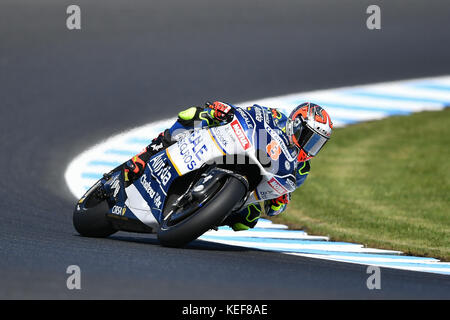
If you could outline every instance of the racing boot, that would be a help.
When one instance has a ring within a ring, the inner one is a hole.
[[[170,132],[167,128],[165,131],[160,133],[158,137],[154,138],[150,144],[140,153],[136,155],[129,160],[124,164],[124,169],[125,187],[129,186],[141,176],[144,171],[146,163],[150,160],[151,157],[160,151],[167,148],[172,144]]]
[[[256,225],[258,220],[261,216],[261,206],[257,203],[255,204],[251,204],[245,208],[239,211],[234,212],[223,221],[222,225],[226,225],[230,227],[235,231],[240,231],[247,230],[252,228]]]
[[[123,170],[124,176],[124,183],[126,188],[130,185],[140,177],[144,171],[146,163],[150,160],[151,157],[160,151],[167,148],[174,143],[171,139],[170,131],[167,128],[165,131],[160,133],[157,137],[153,139],[151,143],[140,153],[136,155],[129,160],[123,164],[117,167],[108,173],[103,176],[107,179],[111,174],[119,170]]]

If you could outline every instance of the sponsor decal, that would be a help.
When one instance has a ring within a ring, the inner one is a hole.
[[[222,154],[222,155],[226,155],[226,150],[225,152],[224,146],[222,146],[218,140],[218,139],[214,134],[212,130],[208,129],[208,132],[214,144],[217,148]]]
[[[273,177],[268,181],[268,184],[279,194],[283,194],[288,193],[288,190],[281,185],[280,182]]]
[[[146,178],[147,178],[145,174],[141,176],[140,181],[144,189],[150,197],[154,201],[154,205],[159,209],[160,208],[162,203],[160,194],[155,191],[154,190],[152,187],[150,182],[148,182]]]
[[[271,140],[270,144],[269,144],[266,146],[266,150],[272,160],[273,160],[277,161],[281,153],[281,149],[279,144],[277,141],[273,140]]]
[[[283,131],[279,129],[275,129],[274,132],[276,132],[279,137],[284,143],[286,146],[289,145],[289,141],[287,136]]]
[[[127,207],[123,207],[115,205],[115,207],[114,205],[111,211],[111,213],[116,215],[123,216],[125,214],[126,208]]]
[[[298,150],[293,148],[290,153],[291,159],[293,159],[297,158],[298,154]]]
[[[162,204],[161,198],[160,194],[157,194],[153,200],[154,200],[154,204],[157,209],[160,209]]]
[[[171,177],[170,167],[166,165],[165,159],[163,158],[164,154],[161,154],[149,160],[149,166],[154,174],[159,178],[163,186],[167,184]]]
[[[250,149],[250,143],[242,127],[238,121],[237,120],[233,120],[235,121],[231,122],[231,126],[234,132],[238,139],[244,150],[247,150],[249,147]]]
[[[290,170],[291,166],[290,162],[287,160],[285,162],[285,166],[286,170]]]
[[[196,165],[196,161],[194,159],[194,155],[190,152],[189,145],[185,139],[183,139],[178,143],[178,147],[184,163],[187,167],[189,170],[193,170]]]
[[[151,147],[153,151],[158,151],[163,148],[163,143],[161,143],[157,145],[151,144],[150,147]]]
[[[266,199],[271,197],[274,193],[272,190],[267,190],[269,191],[260,191],[258,192],[261,198],[262,199]]]
[[[240,108],[235,109],[239,112],[239,113],[244,119],[248,128],[251,129],[255,128],[254,127],[253,124],[249,118],[246,112]]]
[[[258,122],[262,122],[263,118],[263,116],[261,108],[257,107],[254,108],[255,114],[255,118]]]
[[[271,117],[269,112],[268,110],[264,110],[264,120],[266,124],[270,126],[271,122],[271,120],[274,118],[272,117]]]
[[[289,176],[286,180],[286,181],[290,188],[291,189],[295,190],[296,188],[296,184],[294,179],[290,177]]]
[[[281,150],[288,159],[289,161],[293,161],[295,160],[290,153],[286,144],[282,137],[279,136],[281,135],[277,133],[277,131],[282,132],[276,129],[272,129],[271,127],[266,126],[265,128],[267,132],[268,132],[272,139],[278,142],[279,146]]]
[[[188,139],[184,139],[178,142],[178,146],[180,154],[187,169],[192,170],[196,167],[197,163],[203,162],[202,157],[208,150],[207,146],[203,140],[203,136],[198,129],[197,131],[194,131]]]
[[[225,137],[223,134],[223,132],[226,127],[222,127],[218,128],[211,128],[211,132],[213,133],[215,139],[222,148],[225,149],[227,148],[230,142],[229,137]]]
[[[114,190],[113,197],[116,198],[118,193],[120,190],[120,181],[116,178],[119,176],[116,176],[114,181],[112,182],[111,186],[111,190]]]

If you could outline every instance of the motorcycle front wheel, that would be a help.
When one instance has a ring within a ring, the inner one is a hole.
[[[170,214],[163,219],[157,234],[158,239],[161,245],[171,247],[181,247],[196,239],[210,229],[220,224],[233,209],[235,205],[245,197],[247,190],[244,184],[238,179],[232,176],[228,176],[222,181],[218,182],[214,188],[211,188],[205,198],[200,201],[193,201],[190,205]]]

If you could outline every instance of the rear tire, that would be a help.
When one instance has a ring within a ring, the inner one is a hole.
[[[78,204],[75,209],[73,215],[73,224],[75,229],[81,236],[102,238],[107,237],[117,232],[108,220],[106,215],[109,211],[109,207],[105,199],[100,201],[94,198],[95,196],[95,191],[99,188],[94,186],[85,194],[83,202]]]
[[[241,181],[234,177],[228,176],[226,181],[216,193],[192,215],[170,227],[163,219],[157,235],[161,245],[171,247],[181,247],[194,240],[210,229],[220,224],[231,211],[237,203],[243,199],[247,191],[246,187]]]

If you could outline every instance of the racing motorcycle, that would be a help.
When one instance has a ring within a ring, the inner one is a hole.
[[[118,231],[146,233],[156,233],[161,245],[173,247],[181,247],[194,240],[210,229],[217,229],[229,215],[253,203],[275,198],[295,190],[295,177],[292,169],[296,162],[297,151],[289,147],[287,135],[275,125],[274,118],[267,109],[255,105],[251,108],[235,108],[230,122],[221,126],[200,128],[187,133],[174,144],[152,156],[146,165],[143,174],[129,186],[125,185],[123,170],[106,174],[91,187],[77,203],[73,215],[73,225],[80,235],[91,237],[107,237]]]

